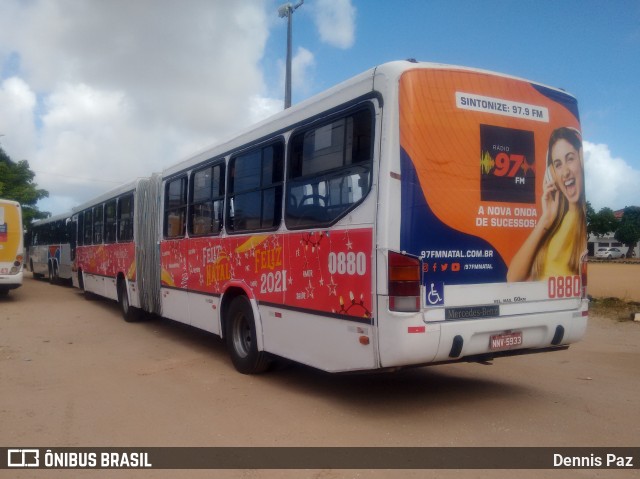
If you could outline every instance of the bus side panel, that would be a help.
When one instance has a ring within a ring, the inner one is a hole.
[[[136,280],[135,261],[135,246],[133,242],[108,244],[77,247],[76,267],[83,271],[83,281],[85,290],[110,299],[117,300],[117,276],[121,275],[130,282]],[[130,298],[131,304],[135,306],[138,302],[138,298]]]
[[[372,273],[372,227],[348,228],[343,226],[331,229],[217,237],[200,237],[161,242],[162,280],[162,307],[164,316],[217,334],[221,334],[220,298],[230,285],[240,288],[253,300],[257,301],[258,321],[263,332],[263,347],[267,351],[326,370],[367,369],[375,364],[376,356],[374,347]]]
[[[174,299],[174,290],[220,296],[231,282],[238,283],[261,303],[276,304],[313,312],[345,317],[368,323],[372,322],[372,228],[339,229],[331,229],[284,233],[266,233],[221,237],[205,237],[161,242],[163,301],[163,315],[171,317],[164,306],[176,311],[177,316],[188,307]]]
[[[329,372],[336,372],[373,369],[377,367],[377,357],[373,342],[373,325],[343,320],[315,314],[269,306],[261,308],[264,349],[274,354]]]
[[[59,247],[59,254],[58,269],[59,277],[66,280],[71,279],[71,249],[70,244],[61,244]]]
[[[190,292],[188,295],[189,321],[192,326],[208,331],[217,335],[221,335],[220,324],[220,297],[216,295],[201,294]]]
[[[332,372],[371,369],[377,367],[376,339],[373,314],[372,269],[373,229],[365,227],[349,229],[338,227],[334,229],[289,233],[284,241],[283,264],[286,277],[284,294],[286,309],[271,305],[261,310],[265,350],[311,366]],[[260,275],[258,279],[259,293],[271,289],[272,279],[268,261],[263,262],[261,251],[255,265]],[[365,204],[360,215],[369,216]]]
[[[71,269],[70,246],[67,242],[66,244],[59,244],[51,245],[46,247],[47,265],[46,269],[48,274],[48,267],[49,263],[57,267],[58,277],[62,279],[71,279]]]
[[[164,317],[187,324],[190,324],[189,307],[189,292],[185,290],[170,288],[162,288],[161,291],[162,313]]]
[[[165,317],[188,324],[190,323],[189,313],[188,274],[188,252],[193,248],[188,248],[188,239],[171,240],[162,241],[160,246],[161,268],[161,295],[162,313]]]
[[[47,276],[48,272],[48,248],[45,246],[35,246],[31,248],[30,260],[32,267],[32,273],[43,275]]]

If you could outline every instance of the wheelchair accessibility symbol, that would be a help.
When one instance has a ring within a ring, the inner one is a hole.
[[[427,298],[427,305],[439,305],[444,303],[444,282],[431,282],[427,284],[426,300]]]

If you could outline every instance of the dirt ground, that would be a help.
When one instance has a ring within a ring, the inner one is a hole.
[[[75,289],[33,280],[28,273],[23,287],[0,299],[0,445],[5,447],[224,446],[638,446],[640,435],[640,374],[640,324],[591,315],[586,338],[566,351],[496,360],[491,366],[460,364],[413,369],[391,374],[355,375],[328,375],[300,365],[284,365],[265,375],[243,376],[234,370],[221,339],[165,319],[131,324],[122,321],[116,304],[105,300],[87,300]],[[148,478],[331,478],[514,477],[512,471],[266,470],[199,471],[145,470],[26,471],[0,470],[0,478]],[[639,477],[637,469],[630,471],[581,470],[522,470],[514,474],[523,478],[568,478]],[[600,267],[591,269],[590,290],[593,295],[600,282]],[[613,271],[612,279],[626,277]],[[632,288],[626,279],[623,288]]]

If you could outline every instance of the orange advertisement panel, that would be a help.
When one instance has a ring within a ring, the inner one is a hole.
[[[577,104],[573,97],[562,92],[524,81],[477,71],[416,69],[404,73],[400,81],[400,119],[402,202],[401,249],[423,258],[424,283],[459,284],[536,281],[553,277],[579,275],[582,257],[586,251],[586,231],[583,160]]]

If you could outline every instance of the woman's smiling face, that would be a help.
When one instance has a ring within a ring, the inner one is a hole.
[[[551,153],[551,160],[553,168],[555,172],[556,184],[570,203],[574,204],[581,200],[583,188],[583,171],[581,157],[581,153],[574,148],[569,142],[564,139],[559,139],[552,148]]]

